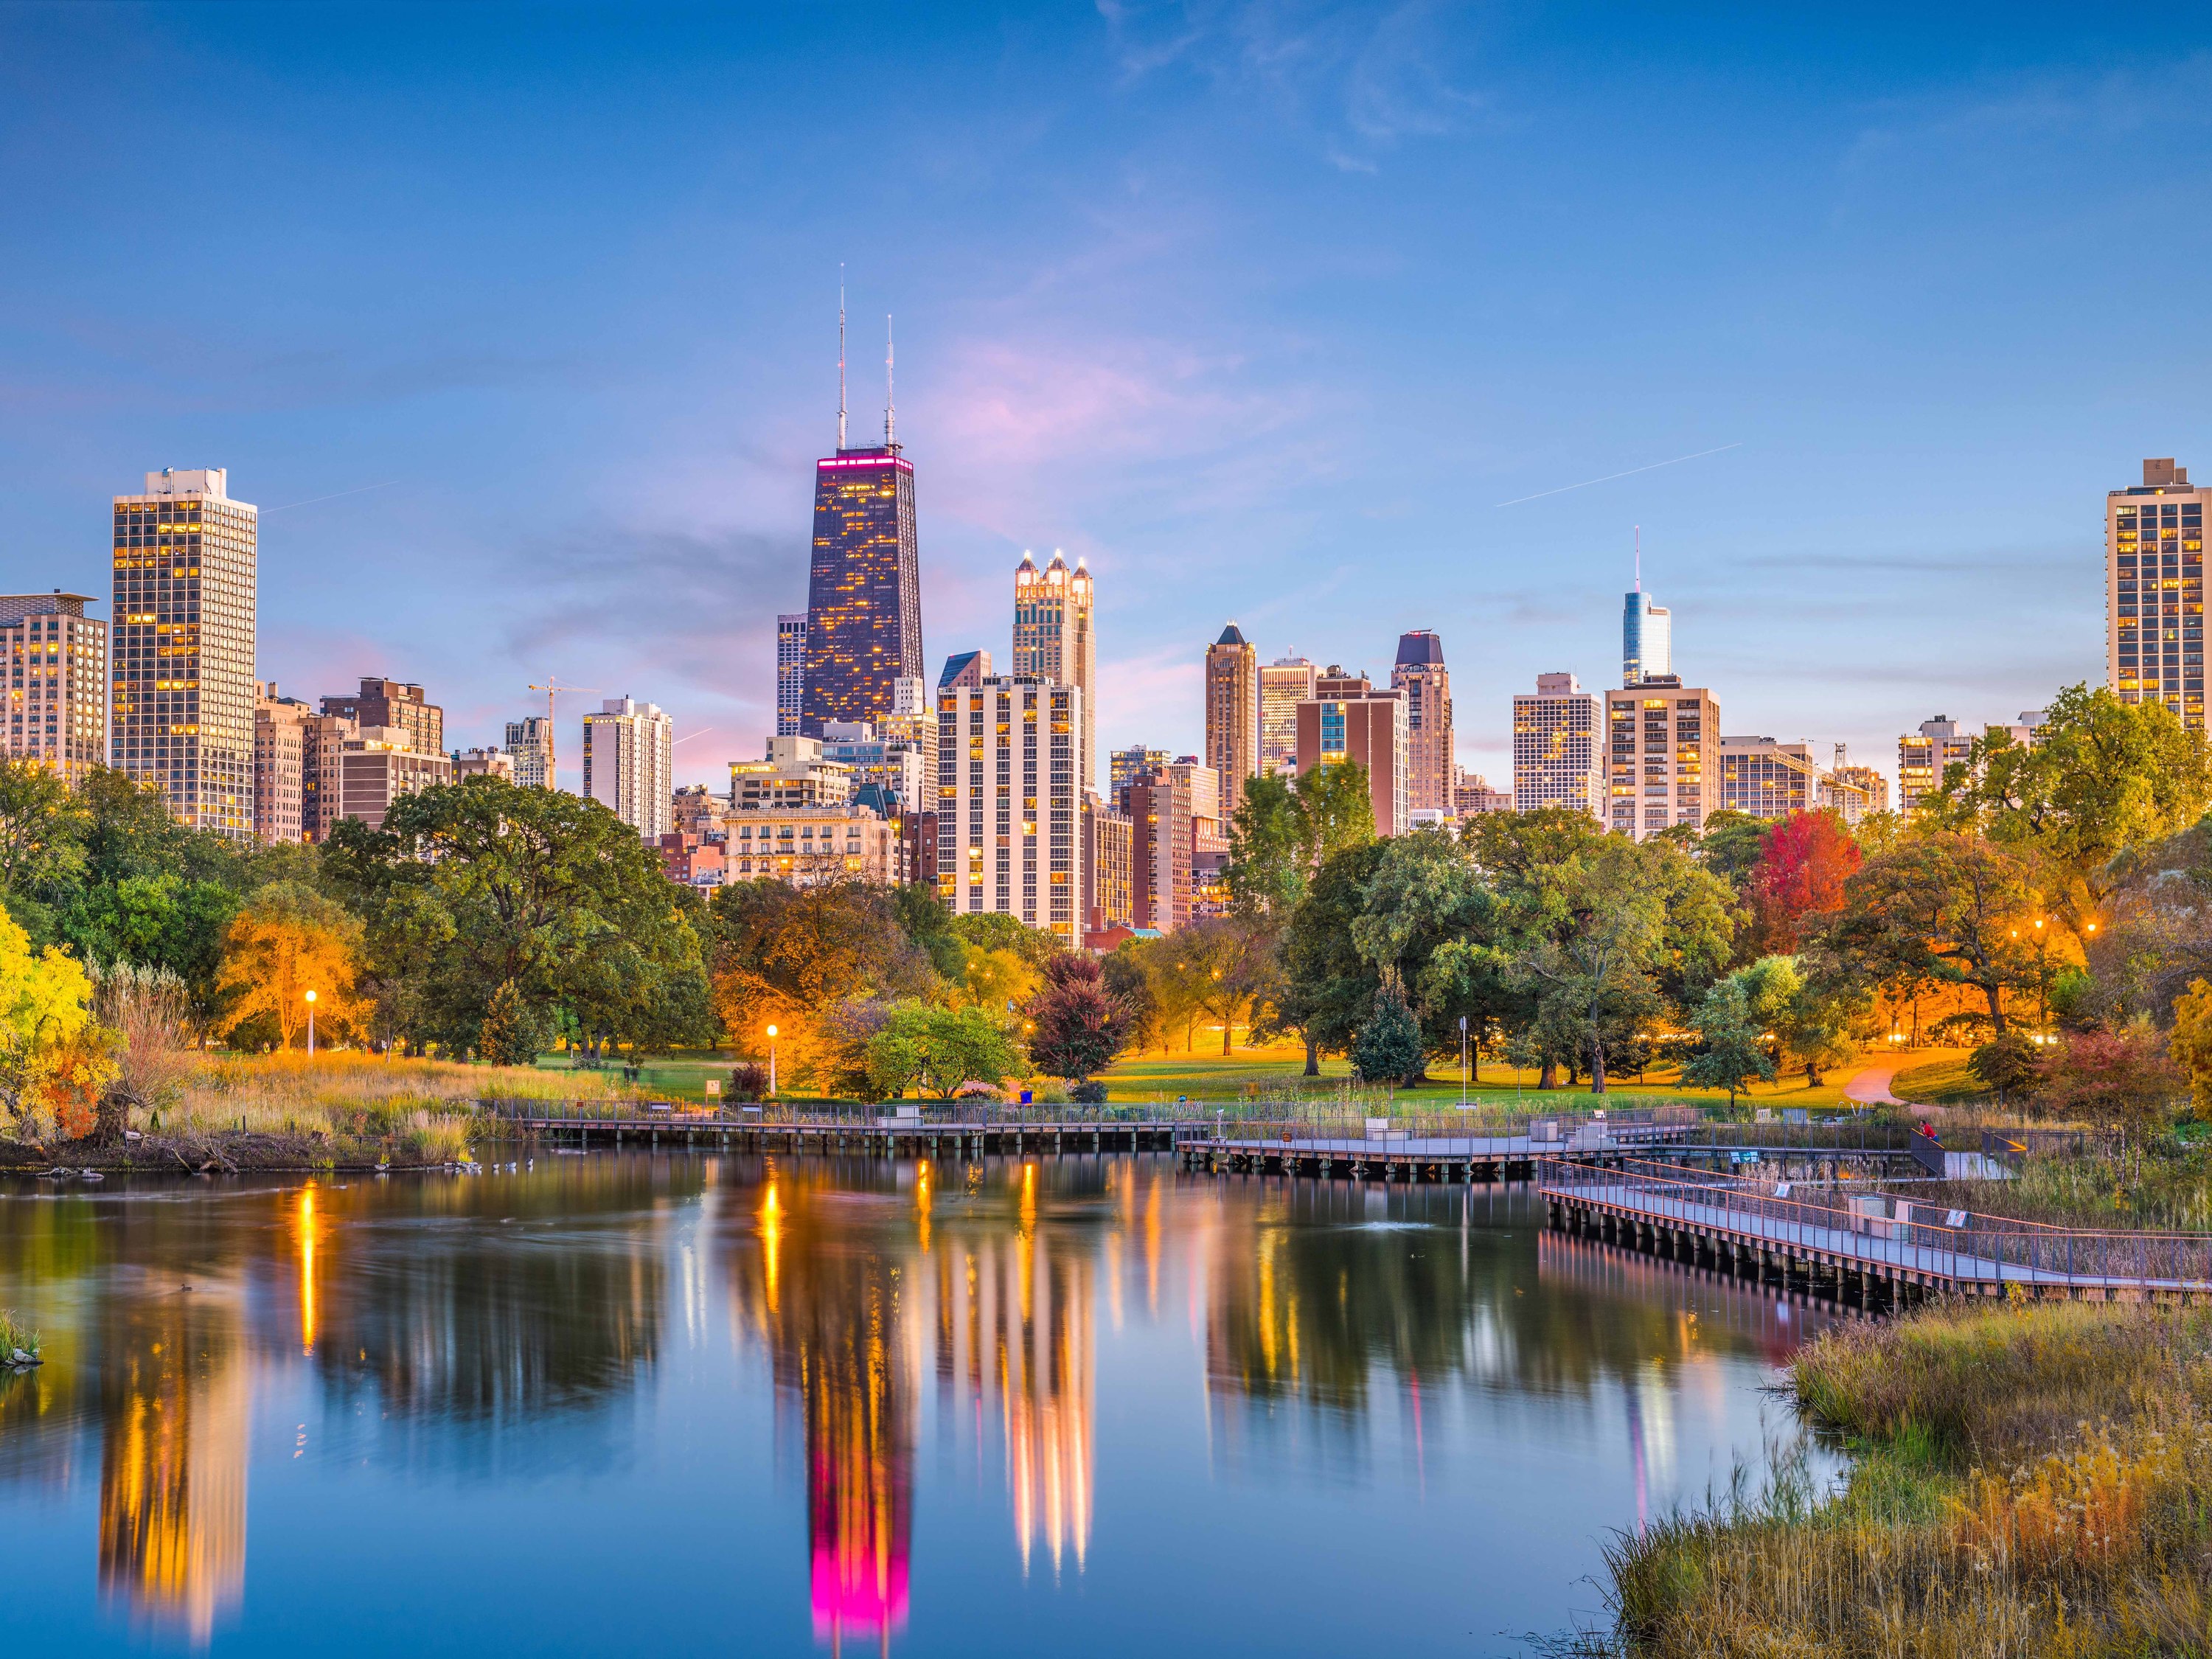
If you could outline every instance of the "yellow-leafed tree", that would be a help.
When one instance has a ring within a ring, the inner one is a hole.
[[[24,930],[0,911],[0,1097],[18,1128],[27,1125],[41,1104],[52,1109],[58,1127],[73,1139],[90,1130],[97,1102],[115,1070],[104,1035],[86,1010],[93,988],[81,964],[56,946],[33,952]]]
[[[317,994],[313,1007],[319,1030],[335,1035],[349,1028],[357,1010],[354,990],[362,924],[337,903],[299,883],[273,883],[258,890],[228,924],[217,986],[226,999],[221,1028],[228,1034],[263,1018],[274,1024],[282,1048],[289,1049],[303,1038],[309,1015],[308,991]]]

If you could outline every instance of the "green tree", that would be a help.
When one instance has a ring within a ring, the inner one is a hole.
[[[2031,858],[2046,902],[2077,938],[2101,913],[2121,876],[2120,854],[2164,839],[2200,818],[2212,802],[2212,750],[2204,736],[2154,699],[2129,703],[2108,689],[2076,684],[2058,692],[2030,745],[2016,744],[2001,729],[1976,740],[1966,762],[1952,765],[1927,813],[1932,824],[1955,831],[1978,830],[1994,842]]]
[[[1771,1080],[1775,1067],[1743,981],[1733,975],[1717,983],[1706,993],[1698,1010],[1699,1047],[1682,1067],[1683,1080],[1693,1086],[1726,1090],[1731,1104],[1753,1080]]]
[[[995,1084],[1022,1073],[1027,1066],[1020,1042],[1006,1021],[979,1008],[945,1008],[909,1000],[890,1004],[881,1024],[864,1045],[866,1078],[871,1090],[880,1098],[896,1099],[911,1087],[949,1099],[965,1081],[977,1080]]]
[[[324,853],[325,876],[368,925],[368,954],[383,984],[404,988],[382,1017],[400,1023],[406,1037],[462,1048],[475,1044],[498,988],[510,981],[536,1006],[558,1006],[587,1042],[656,1048],[712,1030],[694,892],[666,879],[655,851],[603,805],[559,791],[521,788],[498,779],[477,778],[401,798],[374,831],[351,817],[338,823]]]
[[[1701,866],[1724,882],[1733,892],[1743,894],[1759,865],[1771,822],[1733,809],[1723,809],[1707,817],[1695,842],[1695,855]]]
[[[504,981],[491,998],[479,1035],[477,1048],[480,1057],[494,1066],[532,1066],[544,1045],[544,1038],[541,1013],[527,1003],[514,981]]]
[[[1401,989],[1393,983],[1377,990],[1368,1015],[1357,1033],[1351,1052],[1354,1067],[1364,1082],[1409,1086],[1419,1080],[1425,1065],[1420,1030]]]
[[[1994,1036],[2006,1030],[2005,992],[2037,981],[2033,950],[2019,939],[2021,921],[2033,918],[2036,896],[2023,862],[2011,852],[1970,833],[1934,830],[1905,836],[1866,861],[1844,884],[1844,908],[1824,920],[1820,930],[1820,949],[1875,984],[1929,982],[1972,988],[1984,997]]]
[[[1321,1052],[1344,1053],[1372,1007],[1381,981],[1371,963],[1361,955],[1352,939],[1352,927],[1364,912],[1365,887],[1383,854],[1381,843],[1370,841],[1350,845],[1322,860],[1280,940],[1278,976],[1262,1020],[1264,1030],[1297,1034],[1307,1048],[1305,1076],[1318,1076]]]
[[[2001,1101],[2033,1089],[2044,1073],[2042,1051],[2029,1037],[2015,1030],[2008,1030],[1975,1048],[1967,1060],[1968,1073],[1996,1093]]]
[[[1223,873],[1236,911],[1249,916],[1286,915],[1303,896],[1310,868],[1292,781],[1277,774],[1247,778],[1242,799],[1230,822],[1231,853]]]
[[[70,880],[83,865],[82,833],[89,817],[82,799],[53,769],[29,756],[0,755],[0,894],[28,896],[37,886]]]

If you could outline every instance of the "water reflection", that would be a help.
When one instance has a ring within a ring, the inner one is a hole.
[[[202,1282],[157,1299],[112,1306],[103,1344],[121,1359],[103,1373],[99,1390],[102,1447],[99,1499],[98,1562],[101,1594],[143,1626],[180,1632],[196,1645],[205,1646],[220,1619],[235,1611],[241,1600],[245,1579],[251,1372],[241,1344],[239,1286]]]
[[[623,1601],[668,1641],[712,1639],[704,1607],[726,1559],[684,1562],[683,1549],[757,1513],[797,1551],[761,1567],[793,1623],[784,1643],[984,1653],[1031,1652],[1035,1599],[1081,1592],[1119,1619],[1089,1647],[1064,1602],[1055,1641],[1069,1651],[1123,1651],[1163,1574],[1198,1552],[1260,1551],[1258,1583],[1340,1571],[1316,1494],[1379,1495],[1363,1533],[1405,1523],[1507,1551],[1556,1504],[1542,1565],[1563,1589],[1592,1568],[1587,1540],[1672,1503],[1699,1462],[1741,1448],[1747,1391],[1820,1318],[1771,1295],[1546,1230],[1525,1192],[1202,1178],[1162,1160],[1099,1158],[946,1165],[631,1156],[564,1158],[483,1178],[114,1188],[96,1197],[0,1197],[0,1297],[45,1328],[52,1364],[0,1387],[0,1526],[33,1544],[25,1568],[58,1583],[90,1562],[116,1628],[172,1646],[271,1648],[301,1625],[301,1559],[345,1558],[349,1575],[404,1574],[403,1539],[436,1481],[455,1512],[525,1495],[530,1534],[598,1540],[616,1512],[640,1536],[664,1510],[684,1522],[626,1557]],[[1559,1488],[1419,1520],[1437,1480],[1496,1466],[1503,1446]],[[1224,1622],[1282,1652],[1344,1650],[1273,1601],[1229,1593]],[[606,1644],[531,1608],[489,1644],[581,1654]],[[754,1487],[714,1443],[736,1435],[775,1450],[790,1483]],[[500,1532],[457,1540],[479,1571],[527,1571],[543,1561]],[[283,1475],[258,1496],[264,1568],[248,1601],[249,1486]],[[64,1609],[40,1611],[50,1646],[97,1640]],[[1542,1585],[1507,1582],[1484,1595],[1538,1596]],[[921,1446],[936,1447],[939,1476],[918,1473]]]

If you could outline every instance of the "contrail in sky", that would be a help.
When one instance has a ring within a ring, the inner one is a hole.
[[[322,496],[260,509],[263,514],[327,501],[397,483],[400,480],[391,480],[353,489]]]
[[[1610,475],[1527,495],[1494,505],[1501,507],[1572,490],[1700,458],[1743,446],[1741,441],[1710,449]]]

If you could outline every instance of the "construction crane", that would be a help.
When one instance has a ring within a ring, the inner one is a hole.
[[[532,684],[527,689],[546,693],[548,711],[547,750],[545,787],[557,788],[556,748],[557,720],[556,698],[559,691],[605,693],[599,688],[591,688],[558,682],[557,676],[549,674],[547,683],[541,684]]]

